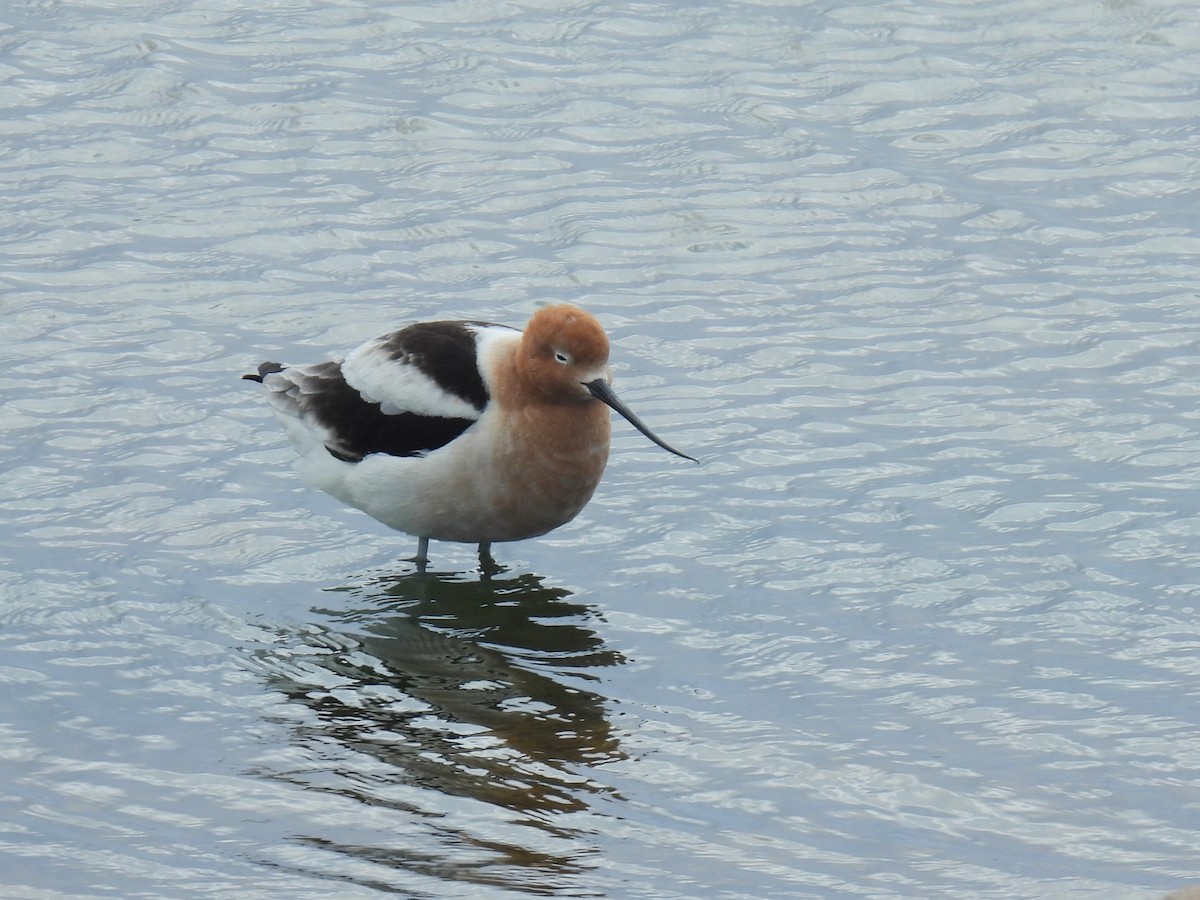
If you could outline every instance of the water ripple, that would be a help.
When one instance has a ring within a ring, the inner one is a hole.
[[[575,3],[374,5],[145,2],[137,8],[30,3],[10,3],[0,91],[8,112],[0,162],[5,197],[0,500],[0,679],[14,685],[1,726],[6,884],[25,895],[220,896],[417,896],[1151,896],[1200,878],[1194,851],[1197,490],[1196,23],[1189,2],[793,4],[769,0],[607,7]],[[579,301],[605,321],[623,397],[702,467],[676,465],[618,422],[607,480],[580,520],[541,540],[511,547],[489,589],[465,548],[441,547],[447,571],[416,584],[401,561],[410,544],[298,486],[279,433],[239,374],[260,358],[315,359],[412,319],[463,315],[518,323],[542,300]]]

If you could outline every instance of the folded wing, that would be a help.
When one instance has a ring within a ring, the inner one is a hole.
[[[264,362],[250,379],[262,382],[269,390],[269,399],[277,411],[299,420],[309,441],[316,437],[333,457],[355,463],[376,452],[397,456],[419,456],[440,448],[458,437],[480,417],[490,398],[478,364],[479,335],[498,326],[483,323],[433,322],[414,325],[364,343],[344,361],[295,366]],[[294,426],[288,432],[296,440]]]

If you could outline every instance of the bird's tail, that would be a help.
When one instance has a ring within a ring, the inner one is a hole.
[[[263,362],[257,368],[257,372],[243,375],[241,379],[262,383],[265,376],[271,374],[282,371],[286,366],[276,362]]]

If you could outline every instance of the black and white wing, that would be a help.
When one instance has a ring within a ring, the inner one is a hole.
[[[486,323],[449,321],[416,324],[364,343],[344,361],[295,366],[263,363],[256,374],[244,377],[263,383],[276,410],[298,419],[308,432],[307,440],[318,439],[334,458],[355,463],[376,452],[399,456],[420,456],[452,442],[480,417],[490,398],[479,367],[479,337],[495,328],[511,334],[514,330]],[[299,444],[292,426],[288,434]]]

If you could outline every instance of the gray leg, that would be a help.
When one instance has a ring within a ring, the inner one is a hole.
[[[480,566],[484,572],[491,572],[498,568],[491,554],[490,548],[491,542],[481,542],[478,547]]]
[[[419,571],[424,572],[428,561],[428,555],[429,537],[420,537],[419,540],[417,556],[415,558]]]

